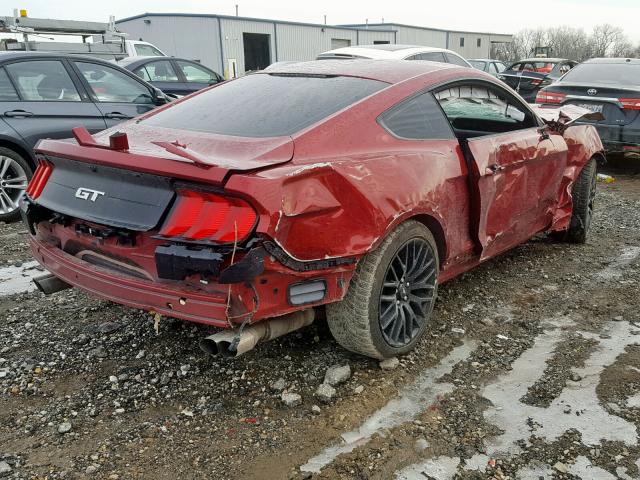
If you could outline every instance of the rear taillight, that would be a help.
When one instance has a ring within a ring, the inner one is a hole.
[[[160,231],[159,235],[171,238],[178,238],[190,241],[209,241],[227,243],[237,241],[243,241],[251,231],[257,219],[256,213],[248,203],[240,199],[225,197],[210,193],[185,190],[177,190],[178,198],[168,218]]]
[[[640,110],[640,98],[620,98],[619,101],[622,106],[623,109],[628,110]]]
[[[541,90],[537,94],[535,102],[543,104],[561,104],[567,95],[563,93],[558,93]]]
[[[26,189],[26,195],[33,200],[40,196],[53,170],[53,165],[45,160],[41,160],[33,176]]]

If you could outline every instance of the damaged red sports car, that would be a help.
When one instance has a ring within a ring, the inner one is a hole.
[[[440,63],[372,60],[324,61],[285,65],[220,84],[91,137],[82,127],[74,130],[75,139],[63,141],[44,140],[38,146],[39,167],[20,205],[36,259],[53,274],[38,281],[45,294],[71,285],[109,300],[158,313],[227,329],[203,341],[202,347],[213,353],[239,354],[266,340],[309,324],[321,312],[337,341],[347,349],[379,359],[408,352],[428,328],[438,285],[543,231],[571,241],[585,242],[594,200],[596,163],[604,150],[596,130],[589,125],[571,126],[571,121],[589,112],[575,107],[534,110],[505,85],[484,72]]]

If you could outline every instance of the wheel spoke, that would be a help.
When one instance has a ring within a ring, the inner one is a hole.
[[[4,156],[0,158],[0,178],[4,177],[9,167],[13,161],[11,158]]]
[[[381,286],[379,300],[379,323],[382,334],[386,342],[395,347],[402,347],[410,344],[425,327],[435,298],[435,291],[437,280],[437,268],[433,250],[430,243],[419,237],[407,241],[396,253],[389,263]]]

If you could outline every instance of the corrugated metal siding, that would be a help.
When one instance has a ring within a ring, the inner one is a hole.
[[[491,50],[491,35],[487,34],[463,32],[450,32],[449,37],[449,48],[466,58],[488,58]],[[460,47],[460,39],[464,37],[464,46]],[[478,38],[480,41],[480,46],[478,46]]]
[[[237,63],[238,75],[245,74],[245,67],[243,33],[257,33],[269,35],[270,45],[270,54],[272,63],[276,61],[275,49],[274,28],[273,23],[259,22],[240,20],[221,19],[223,51],[225,58],[225,68],[228,64],[228,59],[236,59]]]
[[[392,27],[397,30],[397,38],[395,43],[402,44],[428,46],[442,48],[446,48],[446,43],[447,33],[442,31],[414,28],[396,25]]]
[[[395,32],[383,32],[375,31],[359,30],[358,35],[359,45],[368,45],[372,44],[376,41],[387,41],[392,44],[396,43],[395,38]]]
[[[331,38],[338,39],[350,40],[352,45],[356,45],[357,41],[357,36],[356,31],[349,29],[343,29],[327,28],[297,25],[281,24],[277,24],[278,58],[279,61],[305,61],[315,59],[317,55],[331,49]]]
[[[223,69],[221,58],[217,18],[191,17],[154,16],[146,18],[151,22],[145,25],[143,18],[118,23],[118,29],[129,34],[129,39],[136,40],[141,39],[157,46],[168,55],[197,60],[223,75]]]

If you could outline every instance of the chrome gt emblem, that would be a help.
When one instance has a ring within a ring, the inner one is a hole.
[[[597,90],[593,88],[591,88],[587,90],[587,94],[592,96],[597,94]]]
[[[86,200],[90,200],[91,202],[95,202],[99,196],[104,196],[106,192],[103,192],[82,187],[81,187],[76,190],[75,197],[81,199]]]

